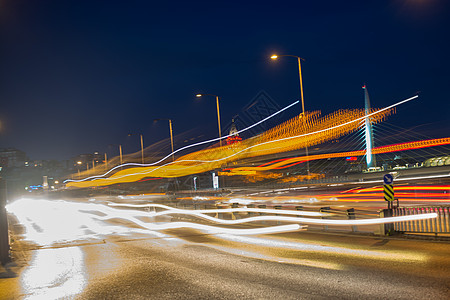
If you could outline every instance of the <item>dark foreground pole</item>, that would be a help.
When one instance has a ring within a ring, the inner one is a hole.
[[[6,184],[4,180],[0,178],[0,263],[5,264],[9,262],[10,258],[9,254],[10,250],[9,239],[8,226],[6,210],[5,205],[6,207]]]

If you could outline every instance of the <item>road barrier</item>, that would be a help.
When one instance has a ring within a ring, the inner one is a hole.
[[[450,207],[407,207],[403,208],[396,208],[392,210],[392,216],[403,216],[420,214],[429,213],[435,213],[439,216],[433,219],[399,222],[393,223],[393,230],[396,232],[426,233],[435,233],[436,235],[440,233],[450,233]]]

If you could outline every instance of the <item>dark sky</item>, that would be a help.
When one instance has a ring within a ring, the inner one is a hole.
[[[129,132],[143,133],[146,146],[168,136],[167,124],[153,124],[153,118],[173,118],[175,134],[194,129],[205,131],[205,136],[214,137],[216,126],[215,103],[213,98],[196,99],[194,95],[200,92],[220,95],[223,124],[227,122],[262,89],[283,107],[299,98],[298,71],[295,58],[285,57],[275,62],[268,59],[272,53],[297,55],[306,58],[302,65],[306,110],[321,110],[325,114],[341,108],[356,108],[364,106],[362,83],[367,83],[373,107],[383,107],[421,92],[419,100],[400,107],[390,121],[405,127],[433,123],[441,135],[448,136],[449,111],[450,61],[450,11],[447,0],[336,1],[232,1],[190,1],[0,0],[0,147],[14,147],[26,152],[31,159],[68,159],[76,154],[108,151],[108,145],[124,143]],[[136,137],[135,147],[124,152],[138,151],[139,143]]]

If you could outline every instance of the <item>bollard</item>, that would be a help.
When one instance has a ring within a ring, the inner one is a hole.
[[[322,213],[329,213],[331,209],[330,207],[323,207],[318,210]],[[328,225],[324,225],[324,230],[327,231],[328,229]],[[326,219],[329,217],[322,216],[321,219]]]
[[[355,209],[353,208],[349,209],[347,209],[347,215],[349,220],[353,220],[356,219]],[[355,225],[350,226],[352,227],[352,232],[357,232],[357,226]]]
[[[258,205],[258,208],[262,209],[266,209],[266,205]],[[266,214],[261,212],[260,214],[261,216]]]
[[[262,209],[266,209],[266,205],[258,205],[258,208]],[[260,216],[267,215],[264,213],[260,213]],[[263,221],[261,223],[265,224],[267,222]]]
[[[392,235],[394,232],[394,227],[393,223],[387,223],[385,224],[380,224],[380,235],[386,236],[387,235]],[[384,209],[380,211],[380,218],[391,217],[393,216],[393,210],[391,209]]]
[[[275,209],[281,210],[282,208],[282,206],[281,205],[278,205],[274,206],[274,210]],[[277,221],[276,224],[279,225],[280,223],[280,221]],[[274,214],[277,216],[279,216],[279,214]]]
[[[298,211],[303,211],[303,206],[297,206],[294,208]],[[297,217],[301,217],[301,215],[297,215]]]
[[[0,178],[0,263],[4,265],[10,261],[10,256],[9,254],[10,250],[9,239],[8,226],[6,210],[5,205],[6,207],[6,184],[4,180]]]
[[[255,208],[255,205],[254,204],[251,204],[247,205],[247,208]],[[248,217],[250,217],[254,214],[253,213],[249,211],[248,213]]]
[[[231,208],[237,208],[239,207],[239,203],[232,203]],[[235,213],[232,212],[231,215],[232,219],[235,220],[236,220],[236,216]]]

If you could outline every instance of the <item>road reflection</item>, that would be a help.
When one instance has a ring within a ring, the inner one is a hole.
[[[84,261],[82,250],[77,247],[66,247],[55,249],[43,249],[39,251],[33,251],[34,255],[29,266],[22,275],[21,281],[22,289],[26,299],[58,299],[71,297],[81,292],[86,284]]]

